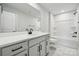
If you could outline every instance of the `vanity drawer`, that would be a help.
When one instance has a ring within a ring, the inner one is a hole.
[[[26,51],[28,50],[24,51],[16,55],[17,56],[28,56],[28,51]]]
[[[22,42],[20,43],[6,47],[2,49],[2,55],[5,56],[10,56],[18,53],[24,50],[25,49],[27,49],[27,42]]]
[[[47,39],[47,36],[43,36],[41,37],[35,38],[30,40],[29,42],[29,46],[31,46],[42,41]]]

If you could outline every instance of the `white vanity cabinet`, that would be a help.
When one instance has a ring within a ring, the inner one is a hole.
[[[17,37],[15,37],[13,36],[13,38],[12,37],[9,38],[9,40],[5,38],[4,38],[4,40],[0,41],[1,43],[0,43],[0,56],[46,56],[47,55],[47,41],[49,39],[49,35],[48,34],[40,35],[38,36],[36,35],[36,36],[31,36],[31,35],[29,35],[30,38],[27,38],[27,37],[22,35],[22,36],[17,36]],[[2,43],[4,41],[4,42],[7,42],[7,41],[5,41],[5,40],[8,40],[9,43],[5,44]],[[11,40],[14,40],[14,41],[11,41],[9,42],[10,38]],[[0,39],[2,39],[1,37]],[[15,41],[17,39],[17,41]],[[20,38],[17,38],[20,37]],[[11,42],[12,42],[12,43]],[[2,43],[2,44],[1,43]],[[1,46],[2,45],[2,46]]]
[[[29,41],[29,56],[45,56],[47,54],[46,50],[47,52],[47,47],[46,43],[48,39],[48,35],[44,35],[46,36],[43,36],[33,39]]]

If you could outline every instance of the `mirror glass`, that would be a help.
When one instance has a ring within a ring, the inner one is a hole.
[[[2,10],[0,18],[1,18],[0,21],[0,33],[14,32],[19,32],[26,31],[26,29],[30,27],[35,31],[39,31],[40,29],[40,18],[41,20],[40,15],[40,11],[39,11],[26,3],[5,3],[3,4],[2,5],[2,9],[0,8]]]

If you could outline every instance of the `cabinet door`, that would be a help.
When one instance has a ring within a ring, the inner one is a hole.
[[[46,41],[44,41],[40,43],[40,54],[41,56],[45,56],[46,54]]]
[[[38,44],[34,46],[30,48],[29,49],[29,56],[39,56],[39,44]]]

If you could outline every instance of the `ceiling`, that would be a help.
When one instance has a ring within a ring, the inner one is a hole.
[[[49,11],[53,13],[54,15],[59,14],[63,12],[72,11],[70,10],[75,10],[77,8],[78,4],[79,3],[40,3],[40,5],[47,9]]]

